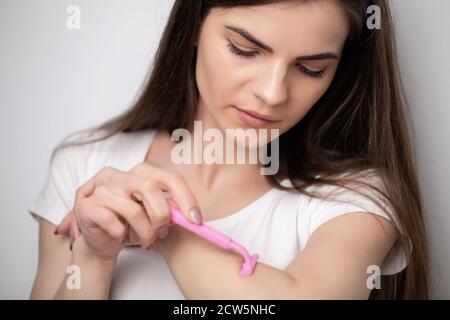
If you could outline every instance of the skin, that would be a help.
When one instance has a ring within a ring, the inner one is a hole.
[[[199,36],[196,78],[200,94],[199,109],[197,120],[202,120],[203,132],[210,128],[219,128],[223,133],[227,129],[249,128],[239,120],[233,106],[271,116],[279,121],[268,127],[278,129],[281,135],[301,120],[328,88],[338,67],[339,59],[329,59],[298,62],[294,58],[325,52],[335,52],[339,58],[349,29],[347,20],[337,1],[323,1],[307,3],[294,3],[282,3],[251,8],[213,9],[205,20]],[[168,170],[178,172],[186,178],[198,201],[205,221],[223,217],[237,211],[261,196],[271,188],[264,176],[259,174],[259,166],[252,164],[224,165],[220,164],[174,165],[170,159],[170,151],[175,145],[168,133],[158,133],[146,162]],[[236,26],[246,30],[273,49],[273,53],[268,53],[224,26]],[[229,41],[242,50],[260,52],[253,58],[246,58],[233,54],[228,47]],[[314,71],[326,70],[323,78],[313,78],[300,71],[299,65]],[[223,198],[223,190],[227,190],[231,202]]]
[[[325,0],[302,3],[295,1],[256,7],[233,8],[229,10],[213,9],[202,26],[198,44],[196,74],[200,97],[197,119],[203,121],[203,130],[210,128],[226,129],[247,128],[239,119],[233,106],[271,116],[278,120],[270,125],[284,133],[301,120],[328,88],[335,74],[349,27],[345,14],[338,1]],[[319,298],[366,299],[370,293],[366,285],[366,267],[372,264],[380,265],[397,236],[395,228],[390,221],[365,212],[354,212],[337,217],[319,227],[311,236],[306,247],[285,270],[279,270],[259,262],[252,277],[245,278],[238,276],[242,258],[232,252],[222,250],[177,226],[172,226],[167,237],[157,240],[162,253],[179,286],[188,299],[204,298],[231,299],[286,298],[290,299]],[[223,165],[214,164],[174,165],[170,160],[170,151],[175,144],[167,133],[158,132],[142,166],[130,173],[160,184],[176,180],[172,185],[161,188],[173,205],[179,206],[187,218],[190,207],[200,207],[204,222],[232,214],[260,197],[271,188],[255,164]],[[92,245],[93,238],[81,228],[83,237],[77,232],[75,215],[83,223],[90,217],[80,209],[68,215],[58,228],[59,234],[71,234],[75,240],[72,252],[68,250],[68,236],[54,237],[52,225],[43,219],[40,228],[40,262],[31,298],[107,298],[111,274],[115,264],[115,252],[107,256],[112,259],[101,259],[100,248]],[[78,264],[97,281],[87,282],[88,291],[73,293],[64,288],[64,269],[70,263]],[[268,53],[224,26],[235,26],[244,29],[272,48],[273,52]],[[337,59],[306,60],[296,61],[296,57],[313,55],[324,52],[336,53]],[[228,48],[229,41],[242,50],[258,53],[252,59],[236,55]],[[324,70],[324,77],[310,77],[298,67],[316,72]],[[153,168],[162,170],[161,180],[155,179]],[[131,230],[138,242],[141,238]],[[150,219],[154,213],[145,212]],[[222,197],[225,189],[228,197]]]
[[[198,119],[202,119],[204,128],[218,128],[224,132],[228,129],[246,128],[239,120],[233,106],[271,116],[279,121],[268,127],[279,129],[281,135],[300,121],[329,87],[338,65],[338,60],[324,60],[296,62],[294,57],[326,52],[341,53],[348,30],[348,23],[337,5],[330,1],[320,1],[316,3],[285,3],[249,8],[234,8],[230,10],[213,9],[205,21],[201,30],[198,48],[196,75],[200,96]],[[240,177],[240,183],[259,177],[257,165],[224,166],[214,165],[193,167],[205,179],[199,182],[208,188],[221,184],[221,177],[232,181]],[[239,35],[223,26],[236,26],[244,29],[274,49],[274,53],[267,53]],[[258,52],[255,58],[245,58],[231,53],[228,45],[230,41],[241,50]],[[308,77],[298,69],[299,65],[314,71],[326,69],[325,76],[321,79]]]

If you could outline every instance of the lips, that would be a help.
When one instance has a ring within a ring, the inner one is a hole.
[[[268,121],[272,122],[276,122],[280,120],[278,120],[270,116],[262,115],[258,113],[253,111],[240,109],[236,107],[234,107],[240,111],[244,112],[256,118],[257,118]]]
[[[241,121],[245,124],[251,127],[256,128],[261,128],[269,126],[274,123],[279,121],[280,120],[275,120],[274,118],[256,113],[256,112],[244,110],[234,107],[238,114]]]

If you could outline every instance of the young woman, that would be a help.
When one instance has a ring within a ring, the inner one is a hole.
[[[158,49],[150,76],[138,99],[128,111],[95,129],[76,135],[54,150],[45,185],[29,209],[40,224],[38,270],[30,298],[147,299],[351,299],[384,298],[391,299],[428,298],[428,255],[418,185],[405,116],[405,104],[396,61],[392,20],[386,0],[360,0],[270,1],[184,0],[175,2]],[[203,128],[220,130],[253,128],[278,129],[280,137],[270,137],[269,147],[279,142],[279,167],[275,175],[260,175],[261,164],[248,163],[224,164],[216,163],[174,164],[172,150],[179,145],[190,146],[192,140],[173,141],[170,134],[180,127],[194,133],[194,120],[201,121]],[[260,257],[252,277],[239,276],[241,257],[231,251],[223,250],[178,226],[170,224],[169,206],[177,207],[192,223],[204,223],[228,235]],[[366,27],[369,5],[378,5],[381,28],[372,30]],[[81,269],[81,287],[73,290],[67,285],[69,264]]]

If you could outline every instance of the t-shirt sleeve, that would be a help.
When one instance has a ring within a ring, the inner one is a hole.
[[[343,187],[331,186],[325,186],[321,187],[320,193],[324,192],[330,194],[331,192],[331,198],[325,200],[316,198],[311,199],[309,206],[310,219],[308,234],[310,235],[321,225],[336,217],[347,213],[356,212],[366,212],[380,216],[394,222],[400,232],[404,234],[403,230],[392,208],[386,199],[378,192],[362,185],[358,184],[357,186],[350,186],[358,191],[349,190]],[[399,241],[397,241],[386,256],[380,268],[382,275],[388,275],[397,273],[403,270],[407,265],[410,252],[405,252],[401,246]],[[381,178],[371,171],[362,178],[363,181],[384,191]],[[377,201],[367,198],[365,194],[369,195]],[[361,194],[357,191],[364,192]]]
[[[73,207],[76,190],[78,187],[79,177],[78,175],[80,168],[78,168],[83,162],[79,161],[81,149],[79,146],[70,146],[56,151],[54,157],[50,161],[47,170],[45,181],[39,193],[32,201],[28,208],[28,211],[34,219],[38,221],[38,215],[53,224],[58,225],[64,217]]]

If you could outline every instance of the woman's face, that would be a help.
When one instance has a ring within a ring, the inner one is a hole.
[[[196,71],[196,79],[200,94],[199,109],[199,117],[204,123],[204,127],[214,127],[219,129],[256,128],[279,129],[280,135],[299,122],[328,88],[334,76],[349,29],[349,25],[344,9],[340,7],[339,2],[331,0],[307,1],[295,1],[252,7],[235,7],[230,9],[216,8],[212,9],[203,24],[199,35]],[[253,126],[241,118],[242,114],[236,108],[272,118],[273,122],[253,122]],[[264,48],[248,39],[240,33],[245,32],[259,42]]]

